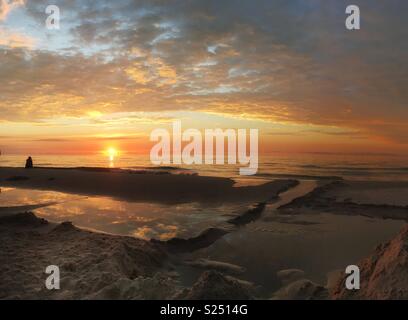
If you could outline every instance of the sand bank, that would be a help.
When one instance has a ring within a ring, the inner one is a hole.
[[[257,202],[272,199],[279,193],[286,190],[294,185],[295,180],[277,180],[258,186],[234,187],[234,181],[228,178],[210,177],[204,177],[196,175],[180,174],[133,173],[129,171],[104,169],[59,169],[37,168],[33,169],[11,168],[0,168],[0,185],[6,187],[14,187],[47,190],[86,195],[109,196],[128,201],[145,201],[175,203],[179,203],[195,201],[200,202]]]
[[[404,220],[408,221],[408,204],[406,195],[408,194],[408,182],[386,182],[364,181],[336,181],[325,183],[304,196],[295,199],[289,203],[278,208],[281,214],[314,213],[321,213],[323,212],[346,215],[360,215],[374,218],[378,218]]]

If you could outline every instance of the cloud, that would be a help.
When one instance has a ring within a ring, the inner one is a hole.
[[[337,131],[320,130],[316,129],[315,130],[309,129],[311,130],[304,130],[301,132],[306,133],[314,133],[332,136],[341,136],[354,137],[358,137],[362,136],[362,134],[361,132],[351,131],[341,131],[335,130]]]
[[[140,136],[132,136],[128,135],[126,136],[90,136],[86,137],[87,142],[94,141],[116,141],[131,140],[133,141],[140,138]],[[57,142],[61,143],[68,142],[77,142],[83,140],[84,137],[74,137],[70,138],[51,138],[33,139],[29,141],[38,142]]]
[[[135,112],[141,111],[160,112],[172,110],[195,110],[261,120],[333,126],[346,128],[344,132],[360,131],[404,143],[408,143],[407,110],[408,66],[405,55],[408,50],[407,35],[407,21],[402,13],[408,9],[408,2],[400,0],[374,3],[366,0],[356,0],[362,11],[362,29],[357,32],[347,31],[344,26],[345,8],[348,4],[346,0],[276,1],[230,1],[184,1],[180,0],[102,1],[93,2],[56,0],[64,14],[62,22],[67,33],[58,33],[51,35],[71,48],[68,53],[61,50],[25,50],[15,45],[0,63],[0,82],[3,98],[0,102],[0,118],[15,121],[23,121],[29,117],[34,121],[46,118],[83,115],[90,110],[106,113]],[[45,1],[36,0],[27,3],[26,10],[43,25]]]
[[[33,48],[35,41],[34,39],[24,34],[18,32],[12,31],[3,27],[0,27],[0,46],[2,46],[10,48]]]
[[[15,8],[20,7],[18,6],[23,6],[25,1],[23,0],[0,0],[0,21],[1,21],[5,20],[8,14]]]
[[[40,142],[70,142],[73,140],[61,138],[48,138],[46,139],[35,139],[31,141]]]

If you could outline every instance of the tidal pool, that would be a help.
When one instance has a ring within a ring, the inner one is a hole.
[[[12,209],[16,206],[31,206],[46,203],[57,203],[29,211],[33,211],[38,216],[53,222],[71,221],[75,225],[83,228],[115,234],[139,237],[145,239],[156,239],[165,240],[175,237],[193,237],[209,227],[213,227],[230,219],[230,215],[245,209],[243,205],[230,205],[204,206],[198,203],[171,205],[141,202],[132,202],[120,201],[107,197],[88,197],[49,191],[8,188],[2,188],[0,195],[0,207]]]

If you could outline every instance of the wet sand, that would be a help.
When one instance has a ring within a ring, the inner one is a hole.
[[[234,181],[228,178],[208,177],[186,174],[162,174],[141,172],[141,173],[123,170],[115,170],[99,168],[75,169],[59,169],[37,168],[32,169],[10,168],[0,168],[0,186],[48,190],[94,196],[109,196],[128,201],[147,201],[168,203],[205,202],[249,202],[264,201],[275,197],[278,193],[288,189],[296,184],[296,180],[275,180],[262,185],[241,187],[234,187]]]
[[[318,213],[327,212],[342,215],[350,215],[354,216],[358,215],[375,218],[403,220],[408,221],[408,201],[406,196],[408,193],[408,182],[350,181],[336,181],[323,184],[309,193],[290,202],[278,208],[280,214],[293,215],[304,213]]]

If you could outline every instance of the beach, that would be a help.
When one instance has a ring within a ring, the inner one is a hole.
[[[262,201],[275,197],[277,193],[284,191],[295,184],[295,180],[278,180],[259,186],[251,186],[234,188],[234,180],[220,177],[205,177],[192,174],[171,174],[165,171],[154,172],[136,171],[129,171],[118,169],[92,168],[35,168],[27,170],[20,168],[0,168],[0,178],[3,186],[49,190],[93,196],[109,196],[130,201],[148,201],[174,203],[197,201],[202,202],[227,202],[246,201],[251,202]]]
[[[38,168],[32,169],[0,168],[0,185],[5,191],[3,197],[13,189],[26,194],[25,199],[35,199],[36,192],[55,192],[89,198],[109,197],[120,203],[157,202],[169,211],[184,203],[200,203],[200,208],[208,206],[209,211],[239,203],[241,210],[216,219],[212,224],[201,224],[182,237],[177,232],[165,237],[138,237],[104,232],[93,223],[94,229],[85,228],[85,224],[77,226],[68,221],[46,221],[44,213],[58,208],[69,208],[68,203],[59,203],[55,200],[21,203],[21,198],[13,205],[0,205],[0,260],[6,262],[1,264],[0,299],[278,299],[315,299],[348,298],[345,294],[331,294],[335,281],[331,275],[347,264],[356,263],[371,253],[373,248],[395,237],[408,219],[407,182],[350,181],[339,179],[279,179],[252,186],[237,186],[233,179],[166,172],[138,172],[116,169],[86,168]],[[61,290],[47,290],[43,284],[46,278],[45,269],[47,265],[58,265],[61,270]],[[189,224],[187,219],[179,224]]]

